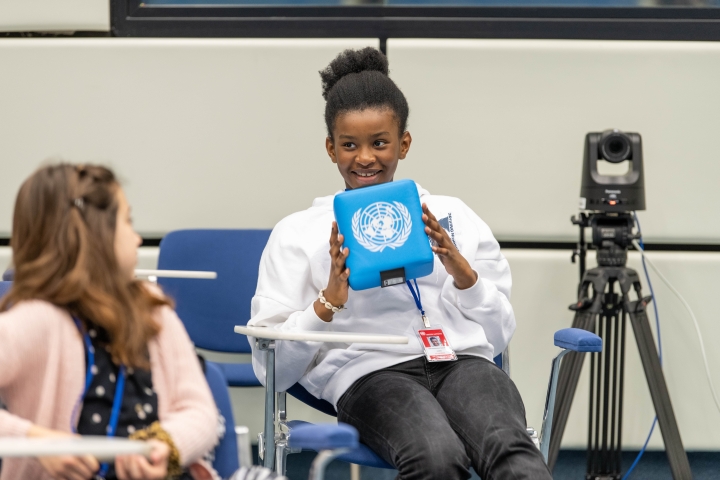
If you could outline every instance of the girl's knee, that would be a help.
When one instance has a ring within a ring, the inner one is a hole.
[[[434,437],[432,432],[428,432],[427,436],[418,440],[407,446],[406,452],[401,452],[396,464],[400,474],[399,478],[405,480],[420,480],[443,479],[452,480],[470,478],[470,460],[462,443],[457,436],[453,438],[444,438],[439,434]]]

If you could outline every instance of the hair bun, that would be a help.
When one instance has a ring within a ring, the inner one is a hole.
[[[320,75],[322,80],[323,96],[326,100],[329,92],[336,83],[342,78],[349,74],[356,73],[360,73],[364,71],[377,71],[387,76],[389,72],[387,57],[380,51],[372,47],[366,47],[359,50],[348,49],[339,54],[324,70],[320,71]]]

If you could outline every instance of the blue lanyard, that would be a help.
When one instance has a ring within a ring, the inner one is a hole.
[[[422,316],[423,323],[426,328],[430,328],[430,324],[427,318],[424,310],[422,306],[420,291],[416,279],[413,279],[414,287],[410,280],[407,280],[406,283],[412,295],[416,305]]]
[[[126,371],[125,366],[121,365],[119,371],[115,392],[111,414],[108,425],[107,436],[111,437],[115,436],[117,429],[124,391],[126,376]],[[80,322],[76,317],[72,317],[78,329],[83,334],[83,339],[87,353],[87,366],[85,388],[76,409],[87,393],[91,385],[94,378],[93,368],[95,365],[95,351],[90,339],[89,334],[83,330]],[[107,474],[109,467],[109,463],[102,463],[97,476],[104,478]],[[73,433],[77,433],[75,426],[71,425]],[[75,418],[74,411],[72,418]]]

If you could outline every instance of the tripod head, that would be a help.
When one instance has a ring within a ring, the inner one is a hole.
[[[633,233],[634,218],[632,214],[627,212],[621,213],[592,212],[588,213],[581,213],[576,217],[571,218],[572,223],[580,227],[580,238],[579,249],[573,253],[573,264],[577,255],[581,255],[581,276],[584,272],[584,259],[587,249],[584,233],[584,228],[591,227],[592,239],[590,243],[597,251],[597,261],[599,266],[625,266],[627,261],[627,250],[633,240],[640,238],[639,234]]]

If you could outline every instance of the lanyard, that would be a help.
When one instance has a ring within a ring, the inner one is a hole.
[[[124,391],[126,376],[126,369],[122,364],[119,369],[112,409],[107,430],[107,436],[112,438],[116,434]],[[92,383],[94,376],[93,368],[95,365],[95,351],[90,339],[89,334],[83,330],[80,322],[76,317],[72,317],[78,329],[83,334],[83,339],[87,353],[87,366],[85,388],[78,404],[82,401],[87,393]],[[107,474],[109,467],[109,463],[102,463],[97,476],[104,478]],[[77,433],[75,426],[71,425],[73,433]]]
[[[408,279],[406,283],[412,295],[416,305],[422,316],[423,323],[426,328],[430,328],[430,324],[428,319],[422,306],[419,287],[418,287],[416,278],[414,279],[412,284]],[[412,286],[414,282],[414,287]]]

